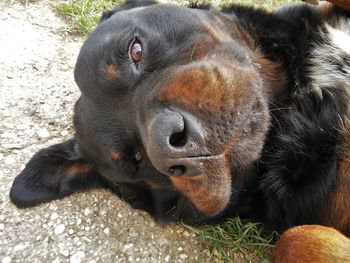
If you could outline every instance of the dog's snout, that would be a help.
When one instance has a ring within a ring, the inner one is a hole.
[[[171,111],[168,110],[158,114],[149,124],[147,130],[146,148],[149,157],[154,166],[162,173],[171,176],[193,176],[201,173],[203,163],[197,157],[203,156],[205,153],[205,147],[204,132],[199,122],[193,117],[188,114]]]

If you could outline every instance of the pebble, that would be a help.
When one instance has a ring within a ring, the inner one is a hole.
[[[28,106],[24,108],[24,113],[28,116],[32,116],[37,112],[37,108],[33,106]]]
[[[1,231],[4,230],[5,227],[4,224],[0,224],[0,229]]]
[[[188,231],[184,231],[183,234],[185,237],[190,237],[190,233]]]
[[[124,253],[128,251],[133,248],[134,244],[130,243],[126,244],[125,244],[122,250]]]
[[[5,263],[10,263],[12,259],[10,258],[12,257],[6,256],[2,259],[2,261],[0,262]]]
[[[8,165],[12,165],[16,163],[16,158],[12,157],[13,156],[8,156],[5,160],[5,164]]]
[[[129,232],[129,236],[133,238],[138,236],[139,234],[136,229],[132,227],[133,228],[130,228]]]
[[[69,262],[72,263],[81,263],[85,257],[85,253],[81,251],[79,251],[75,253],[70,257]]]
[[[168,262],[170,261],[170,256],[168,255],[165,257],[165,261]]]
[[[103,232],[107,235],[111,234],[110,233],[110,229],[108,227],[104,229]]]
[[[54,230],[54,234],[58,235],[62,234],[65,230],[65,226],[64,224],[60,224],[56,226]]]
[[[84,211],[84,215],[86,216],[90,216],[88,215],[92,214],[93,211],[89,208],[85,208]]]
[[[61,250],[60,249],[60,254],[66,257],[68,257],[70,253],[69,250],[65,249]]]
[[[55,212],[51,214],[50,219],[52,220],[56,220],[58,218],[58,214]]]
[[[40,129],[38,132],[38,137],[41,139],[45,139],[50,137],[50,134],[48,130],[44,128],[45,129]]]
[[[184,254],[180,254],[179,258],[180,256],[180,259],[184,259],[183,260],[189,257],[187,256],[189,255]]]
[[[61,133],[62,136],[67,136],[69,133],[69,131],[65,130],[64,129]]]

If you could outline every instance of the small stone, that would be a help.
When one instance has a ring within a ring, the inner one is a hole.
[[[81,251],[77,251],[79,252],[74,253],[70,258],[69,262],[72,263],[78,263],[82,262],[85,257],[85,253]]]
[[[70,235],[74,234],[74,230],[73,229],[69,229],[68,232]]]
[[[16,158],[12,157],[13,156],[8,156],[5,160],[5,164],[10,165],[12,165],[16,163]]]
[[[37,112],[37,108],[33,106],[28,106],[24,108],[24,113],[28,116],[32,116]]]
[[[17,245],[13,248],[14,253],[15,252],[22,251],[26,246],[23,244],[19,244]]]
[[[2,259],[2,261],[0,262],[5,263],[10,263],[12,259],[10,258],[12,257],[6,256]]]
[[[92,210],[89,208],[85,208],[84,213],[85,216],[87,216],[91,214],[92,214]]]
[[[80,225],[82,223],[82,219],[80,218],[78,218],[76,222],[77,225]]]
[[[65,130],[64,129],[61,133],[62,136],[67,136],[69,133],[69,131]]]
[[[134,245],[135,244],[130,243],[125,245],[124,246],[122,250],[124,253],[130,250]]]
[[[51,214],[50,219],[52,220],[56,220],[58,218],[58,214],[55,212]]]
[[[5,226],[4,224],[0,224],[0,231],[4,230]]]
[[[99,215],[103,216],[107,214],[107,210],[106,209],[102,209],[100,210],[99,211]]]
[[[188,231],[184,231],[183,234],[185,237],[190,237],[190,233]]]
[[[118,218],[122,218],[122,214],[119,213],[117,214]]]
[[[46,129],[40,129],[38,132],[38,137],[41,139],[45,139],[50,137],[50,134],[48,130]]]
[[[133,238],[138,236],[139,234],[135,228],[130,228],[129,232],[129,236]]]
[[[165,257],[165,261],[168,262],[170,261],[170,255],[168,255]]]
[[[184,254],[180,254],[179,258],[180,256],[180,259],[184,260],[184,259],[188,258],[188,255]]]
[[[111,234],[110,233],[110,229],[108,227],[104,229],[103,232],[107,235]]]
[[[178,247],[178,251],[183,251],[183,248],[182,247]]]
[[[68,257],[70,253],[69,250],[65,249],[62,250],[61,249],[59,253],[64,256],[67,257]]]
[[[65,226],[64,224],[60,224],[56,226],[54,230],[54,234],[58,235],[62,234],[65,230]]]

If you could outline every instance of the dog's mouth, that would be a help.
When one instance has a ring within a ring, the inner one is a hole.
[[[198,174],[191,176],[173,175],[169,177],[175,187],[190,199],[197,209],[206,214],[212,216],[216,215],[226,207],[230,199],[231,191],[231,173],[230,169],[229,158],[224,155],[220,155],[216,156],[209,156],[188,158],[193,161],[199,164]]]

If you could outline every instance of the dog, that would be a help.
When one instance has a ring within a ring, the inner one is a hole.
[[[11,201],[19,207],[27,207],[63,197],[77,191],[97,187],[109,188],[135,208],[145,210],[161,222],[181,221],[192,224],[235,216],[263,222],[268,229],[283,233],[277,242],[272,255],[273,262],[349,262],[350,258],[350,228],[350,112],[350,13],[342,6],[327,4],[316,6],[305,4],[287,5],[272,12],[231,4],[219,10],[205,5],[188,8],[148,1],[129,1],[103,14],[96,29],[87,39],[81,49],[75,68],[75,80],[82,94],[75,106],[74,115],[75,138],[41,150],[35,154],[15,180],[10,192]]]

